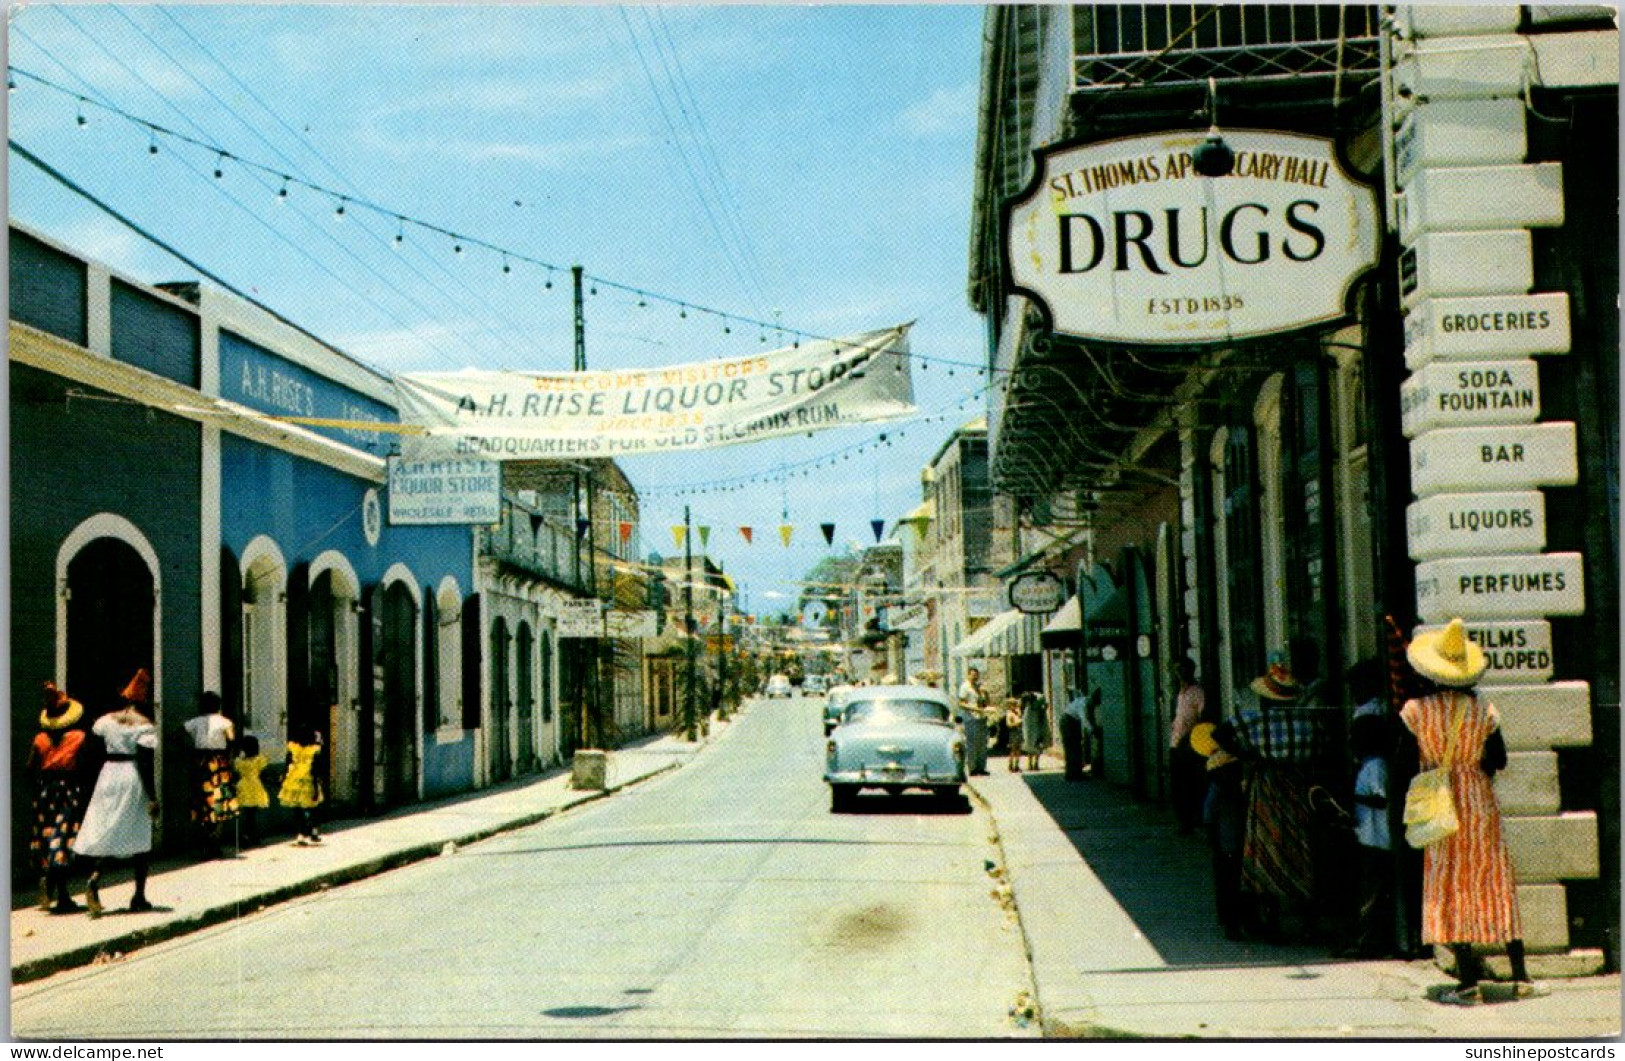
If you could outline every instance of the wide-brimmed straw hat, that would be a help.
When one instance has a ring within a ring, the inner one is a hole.
[[[57,688],[53,682],[44,682],[43,707],[39,719],[40,728],[47,730],[57,730],[70,728],[78,723],[82,717],[83,709],[79,702],[70,698],[65,692]]]
[[[1463,620],[1455,617],[1444,629],[1417,635],[1408,646],[1407,657],[1412,667],[1421,675],[1441,685],[1460,687],[1473,685],[1486,669],[1488,661],[1482,649],[1466,636]]]
[[[1194,726],[1190,732],[1189,737],[1191,747],[1198,754],[1204,757],[1210,756],[1219,748],[1215,735],[1216,724],[1209,722],[1201,722]]]
[[[1287,663],[1278,656],[1271,659],[1265,673],[1251,682],[1250,686],[1253,691],[1263,698],[1276,701],[1294,701],[1301,695],[1302,687],[1293,676]]]

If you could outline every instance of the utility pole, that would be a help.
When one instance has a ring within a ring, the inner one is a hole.
[[[574,316],[574,339],[575,343],[574,370],[578,372],[586,371],[586,359],[583,288],[583,267],[575,264],[572,268]]]
[[[718,608],[718,672],[716,702],[725,718],[728,710],[726,700],[727,666],[728,612],[729,593],[725,587],[719,587]],[[726,578],[725,571],[721,577]]]
[[[685,505],[684,520],[684,547],[685,571],[684,586],[687,678],[684,709],[685,736],[688,741],[697,740],[696,689],[696,668],[694,634],[692,548],[690,506]]]
[[[593,746],[602,745],[603,663],[607,641],[606,618],[601,620],[600,637],[594,640],[593,648],[588,654],[591,664],[591,672],[582,699],[581,739]],[[586,371],[585,323],[583,289],[583,267],[575,264],[572,268],[574,324],[574,347],[573,370],[579,372]],[[598,594],[597,563],[595,473],[589,471],[587,495],[587,544],[589,552],[588,589],[593,599],[598,600],[601,611],[603,606]]]

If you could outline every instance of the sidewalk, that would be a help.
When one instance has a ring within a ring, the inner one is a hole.
[[[709,736],[692,745],[675,734],[646,739],[610,752],[606,791],[573,790],[568,768],[463,795],[407,807],[376,818],[325,823],[323,845],[298,848],[285,839],[244,851],[235,858],[155,866],[148,883],[148,896],[157,908],[138,915],[125,910],[133,888],[127,867],[114,869],[101,895],[109,913],[94,920],[83,914],[52,915],[33,908],[13,909],[9,924],[14,985],[99,961],[257,911],[274,904],[440,854],[448,844],[463,845],[538,822],[571,807],[590,802],[684,764],[725,733],[730,724],[712,720]],[[82,874],[74,883],[82,890]]]
[[[1214,918],[1208,848],[1201,836],[1181,836],[1163,806],[1136,802],[1124,788],[1100,781],[1065,782],[1057,760],[1045,760],[1046,771],[1007,774],[1003,761],[990,762],[991,776],[975,778],[971,786],[991,810],[1029,951],[1044,1033],[1050,1037],[1153,1038],[1587,1039],[1621,1034],[1621,1000],[1619,975],[1546,980],[1551,997],[1497,1003],[1506,993],[1488,993],[1486,1004],[1465,1009],[1432,1001],[1452,981],[1430,961],[1342,961],[1328,958],[1325,949],[1227,941]]]

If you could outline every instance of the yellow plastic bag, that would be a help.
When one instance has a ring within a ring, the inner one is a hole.
[[[1458,831],[1459,827],[1450,780],[1450,772],[1465,719],[1467,705],[1458,699],[1452,713],[1451,728],[1441,765],[1437,768],[1420,772],[1413,778],[1407,791],[1403,815],[1407,842],[1413,847],[1422,848],[1444,840]]]
[[[1459,823],[1455,810],[1448,767],[1420,772],[1413,778],[1407,792],[1403,816],[1407,841],[1412,847],[1421,848],[1442,841],[1459,830]]]

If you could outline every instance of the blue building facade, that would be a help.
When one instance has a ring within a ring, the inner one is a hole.
[[[474,532],[467,526],[390,526],[384,462],[393,435],[353,425],[397,421],[390,380],[251,302],[195,284],[151,286],[118,276],[38,233],[11,230],[13,535],[12,746],[19,758],[32,736],[40,682],[54,679],[96,714],[112,707],[129,671],[144,666],[156,676],[155,708],[164,736],[158,762],[164,808],[160,846],[176,848],[186,839],[186,743],[182,726],[205,689],[218,689],[241,731],[255,735],[274,764],[282,762],[287,741],[321,737],[327,748],[328,789],[333,805],[367,812],[472,788],[480,723],[479,605],[474,592]],[[13,836],[26,839],[27,795],[13,790]],[[288,418],[340,422],[301,425]]]

